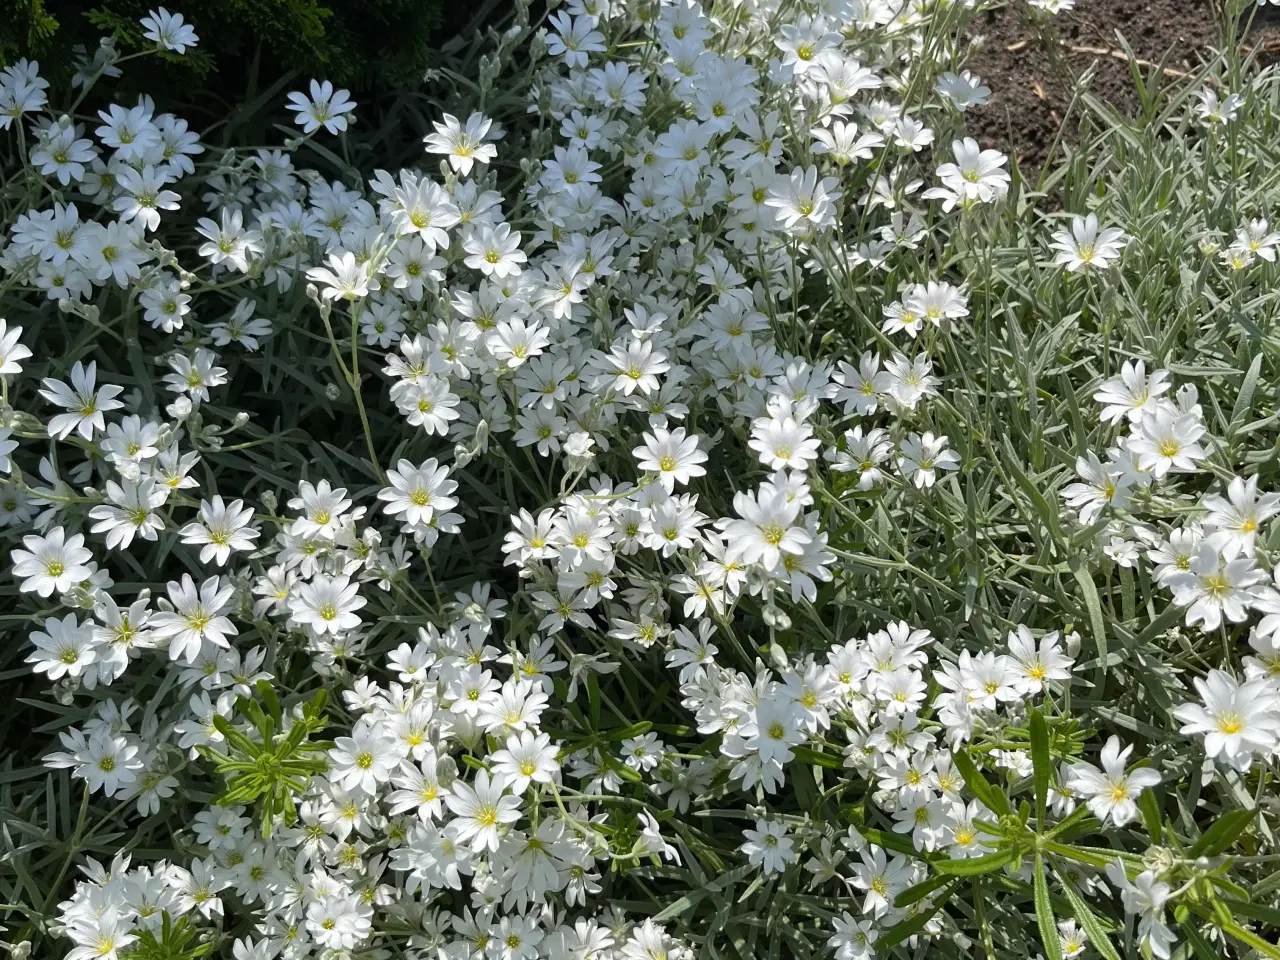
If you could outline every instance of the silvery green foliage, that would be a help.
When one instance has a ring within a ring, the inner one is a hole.
[[[13,147],[5,174],[0,515],[11,574],[7,684],[28,703],[1,779],[7,943],[13,956],[624,960],[775,956],[1277,956],[1273,768],[1280,739],[1280,590],[1276,589],[1275,322],[1278,83],[1228,55],[1205,84],[1173,92],[1160,121],[1138,131],[1085,97],[1103,126],[1054,176],[1064,213],[963,128],[991,90],[957,63],[970,3],[574,0],[492,36],[456,102],[430,118],[420,167],[359,174],[346,161],[365,133],[350,94],[317,79],[282,103],[302,132],[281,145],[217,150],[149,100],[85,108],[127,60],[107,41],[63,92],[25,60],[0,73],[0,121]],[[156,49],[180,55],[199,38],[163,7],[142,22]],[[1035,23],[1071,4],[1036,2]]]

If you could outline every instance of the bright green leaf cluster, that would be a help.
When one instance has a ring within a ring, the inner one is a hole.
[[[201,753],[215,763],[215,771],[227,777],[228,786],[214,801],[217,805],[257,804],[262,833],[269,837],[273,816],[281,813],[290,825],[297,820],[293,796],[305,789],[310,777],[324,772],[328,766],[324,753],[333,746],[330,742],[312,741],[308,738],[327,724],[322,713],[328,696],[323,688],[303,705],[301,715],[287,723],[277,696],[269,681],[259,680],[256,686],[263,703],[243,697],[237,698],[236,711],[253,725],[260,739],[251,739],[224,717],[216,714],[212,722],[226,740],[228,750],[224,753],[207,746],[199,747]]]

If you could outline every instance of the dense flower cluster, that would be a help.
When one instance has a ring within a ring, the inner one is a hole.
[[[1019,195],[1007,156],[964,135],[962,115],[991,94],[978,76],[921,58],[972,14],[972,4],[867,0],[722,4],[570,0],[530,32],[525,5],[505,40],[527,39],[529,155],[504,158],[520,132],[481,109],[439,114],[422,143],[438,169],[319,172],[296,157],[361,127],[350,93],[315,79],[285,102],[302,134],[285,147],[219,152],[150,100],[77,110],[122,58],[109,42],[81,67],[81,98],[63,108],[32,61],[0,73],[0,128],[13,129],[38,199],[13,217],[0,258],[6,296],[23,300],[0,326],[5,425],[0,431],[0,519],[27,628],[14,643],[63,709],[38,763],[73,781],[99,817],[174,824],[165,860],[120,841],[108,866],[73,849],[75,886],[54,891],[52,925],[19,931],[74,959],[176,956],[196,943],[241,960],[357,957],[670,960],[715,952],[733,904],[698,914],[719,890],[787,898],[767,927],[786,954],[871,958],[909,940],[1058,956],[1117,955],[1112,936],[1167,959],[1193,916],[1254,949],[1256,911],[1228,924],[1207,905],[1242,896],[1215,857],[1229,847],[1194,810],[1216,776],[1219,812],[1240,831],[1253,822],[1280,749],[1280,566],[1273,571],[1274,472],[1243,452],[1263,354],[1231,389],[1204,397],[1156,339],[1062,369],[1072,419],[1043,434],[1078,478],[1028,476],[958,410],[976,375],[961,353],[1002,320],[984,276],[951,268]],[[307,435],[306,475],[277,476],[285,460],[234,460],[276,438],[236,391],[319,343],[320,360],[282,388],[354,410],[347,450]],[[1091,209],[1038,227],[1028,258],[1073,289],[1100,291],[1141,241]],[[985,609],[978,564],[920,570],[909,542],[936,526],[978,544],[1035,543],[1000,556],[1054,586],[1010,585],[1008,607]],[[1230,277],[1275,262],[1280,235],[1249,215],[1228,244],[1205,232],[1199,254]],[[142,20],[146,40],[175,55],[199,43],[182,17],[161,8]],[[1236,120],[1244,99],[1206,87],[1195,113],[1207,138]],[[1100,696],[1115,669],[1157,702],[1139,723]],[[977,879],[1023,901],[998,935],[984,916]],[[1199,652],[1176,671],[1150,649],[1170,629]],[[1176,792],[1191,767],[1158,763],[1203,748],[1190,800]],[[909,610],[898,577],[935,591]],[[1006,505],[975,505],[999,472]],[[960,877],[973,877],[974,902],[950,909]],[[1041,519],[1012,519],[1007,504],[1027,502]],[[1147,610],[1135,604],[1135,580],[1153,586]]]

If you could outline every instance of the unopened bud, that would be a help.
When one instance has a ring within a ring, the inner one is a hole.
[[[769,649],[770,658],[778,669],[783,670],[789,668],[789,659],[784,649],[775,641],[770,644]],[[768,611],[771,607],[766,607],[766,622],[768,619]],[[775,610],[778,608],[771,608]]]
[[[539,31],[533,35],[527,48],[531,64],[536,63],[548,55],[548,47],[545,36],[545,31]],[[549,86],[544,86],[539,92],[539,112],[544,113],[544,107],[549,107],[553,101],[553,95]]]
[[[479,59],[478,77],[480,89],[485,91],[491,88],[501,68],[500,64],[495,57],[483,55]]]

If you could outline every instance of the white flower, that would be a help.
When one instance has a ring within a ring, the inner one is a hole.
[[[1202,543],[1197,554],[1191,559],[1187,572],[1169,575],[1168,584],[1173,591],[1175,604],[1187,608],[1186,624],[1189,628],[1199,621],[1205,633],[1217,631],[1224,617],[1233,624],[1246,620],[1248,608],[1255,600],[1254,588],[1265,579],[1250,557],[1238,557],[1227,562],[1210,544]]]
[[[1139,423],[1147,413],[1155,411],[1157,398],[1171,388],[1168,370],[1154,370],[1149,379],[1146,374],[1144,360],[1126,361],[1122,364],[1120,374],[1102,383],[1092,398],[1105,406],[1100,415],[1103,422],[1115,423],[1126,417],[1133,423]]]
[[[791,469],[803,471],[818,458],[820,441],[812,436],[812,428],[806,422],[797,422],[791,415],[784,418],[764,417],[753,420],[751,435],[748,446],[757,452],[760,462],[773,470]]]
[[[130,109],[114,103],[110,104],[107,110],[97,112],[104,125],[96,128],[95,133],[106,146],[114,150],[118,159],[128,163],[143,162],[161,143],[158,127],[153,123],[153,107],[147,101]]]
[[[497,156],[497,148],[487,141],[501,135],[493,131],[493,120],[479,113],[472,113],[464,126],[454,115],[444,113],[442,122],[433,122],[436,131],[425,138],[427,152],[446,156],[452,169],[465,177],[470,174],[474,163],[487,164]]]
[[[781,25],[773,42],[783,54],[782,65],[791,67],[796,76],[802,76],[826,61],[821,54],[840,45],[841,37],[839,33],[830,30],[826,17],[801,13],[794,24],[785,23]]]
[[[440,465],[434,457],[415,467],[410,461],[402,459],[386,474],[391,485],[378,491],[378,499],[385,502],[383,509],[387,514],[399,517],[410,526],[429,523],[435,513],[448,511],[458,504],[457,498],[451,496],[457,489],[457,482],[449,478],[450,467]]]
[[[1154,871],[1145,870],[1129,881],[1123,863],[1118,859],[1107,865],[1107,877],[1119,891],[1126,913],[1139,916],[1138,930],[1139,942],[1150,950],[1151,954],[1161,960],[1168,960],[1171,954],[1171,946],[1176,942],[1173,933],[1162,921],[1164,907],[1172,889],[1169,884],[1157,880]]]
[[[1091,450],[1086,457],[1078,457],[1076,461],[1076,471],[1082,482],[1068,484],[1062,488],[1061,494],[1067,504],[1078,511],[1080,522],[1086,525],[1093,524],[1107,505],[1126,510],[1129,506],[1132,480],[1111,463],[1103,464]]]
[[[905,478],[913,482],[916,488],[921,489],[934,486],[938,470],[955,471],[959,469],[960,458],[954,451],[947,449],[948,437],[936,437],[929,431],[922,436],[912,432],[902,442],[899,449],[899,468]]]
[[[171,13],[164,7],[159,7],[141,19],[141,25],[145,28],[142,36],[153,41],[164,49],[182,55],[190,47],[194,47],[199,39],[192,26],[185,23],[181,14]]]
[[[0,473],[9,474],[12,470],[12,463],[9,456],[17,449],[19,445],[18,441],[10,439],[12,435],[10,429],[6,428],[0,428]]]
[[[368,262],[357,262],[355,255],[351,252],[341,251],[329,254],[327,267],[312,267],[307,272],[307,278],[321,285],[321,294],[325,299],[334,300],[342,299],[352,301],[368,295],[370,280]]]
[[[128,548],[136,534],[145,540],[155,541],[159,532],[165,528],[164,519],[155,512],[167,501],[170,491],[167,486],[159,485],[151,477],[134,481],[126,480],[122,483],[107,481],[106,488],[109,503],[95,506],[89,512],[90,517],[98,521],[90,530],[95,533],[105,533],[108,550]]]
[[[505,793],[506,781],[500,776],[490,777],[488,772],[482,770],[477,773],[473,784],[469,785],[460,780],[453,785],[451,794],[446,798],[446,803],[455,816],[457,841],[461,843],[469,842],[473,851],[477,852],[497,850],[502,829],[520,818],[519,798]]]
[[[1102,822],[1109,820],[1117,827],[1122,826],[1136,818],[1138,811],[1135,800],[1142,791],[1159,783],[1162,779],[1156,771],[1145,768],[1134,769],[1126,774],[1126,761],[1133,748],[1132,744],[1122,750],[1120,740],[1112,735],[1101,752],[1102,771],[1089,762],[1074,763],[1069,769],[1069,778],[1064,786],[1087,800],[1090,811]]]
[[[86,780],[90,793],[101,789],[105,796],[111,797],[132,785],[137,780],[137,772],[144,765],[138,757],[139,746],[123,736],[116,736],[100,728],[94,732],[76,755],[77,764],[72,775]]]
[[[687,436],[683,426],[671,431],[661,428],[643,434],[644,444],[635,448],[631,453],[638,459],[640,468],[657,474],[659,482],[668,491],[674,490],[676,484],[687,484],[692,478],[705,475],[706,471],[702,465],[708,460],[707,454],[698,448],[700,439],[698,435]]]
[[[947,98],[962,112],[973,106],[982,106],[986,103],[991,93],[991,89],[982,84],[982,78],[972,75],[967,69],[958,74],[950,71],[944,72],[938,81],[936,88],[939,94]]]
[[[467,266],[480,270],[485,276],[497,279],[519,276],[521,272],[520,264],[527,262],[526,254],[519,248],[521,237],[520,232],[513,232],[505,222],[495,226],[481,225],[464,239],[463,246],[468,255],[464,261]]]
[[[861,425],[844,434],[845,450],[831,449],[826,452],[826,458],[832,462],[831,469],[843,473],[858,473],[857,490],[862,491],[869,490],[884,479],[880,466],[888,461],[892,451],[892,445],[883,428],[873,428],[864,435],[863,429]]]
[[[410,425],[421,427],[429,436],[435,434],[445,435],[449,431],[451,422],[459,418],[460,397],[451,391],[446,377],[427,376],[415,383],[411,383],[397,398],[397,407]]]
[[[219,223],[209,218],[201,218],[197,224],[196,231],[208,241],[198,248],[199,255],[207,258],[216,266],[226,264],[241,272],[247,272],[249,268],[248,262],[251,255],[262,254],[264,249],[262,233],[254,229],[247,229],[244,225],[243,213],[238,209],[223,209]]]
[[[322,479],[316,485],[304,480],[299,485],[299,496],[289,499],[288,506],[292,509],[301,511],[303,515],[294,520],[288,529],[292,535],[307,538],[318,537],[332,539],[352,503],[343,487],[332,487],[328,480]]]
[[[516,368],[529,359],[542,353],[550,342],[550,337],[545,327],[536,322],[528,323],[521,318],[499,323],[494,330],[486,339],[485,344],[494,357],[510,368]]]
[[[372,927],[370,915],[372,911],[365,912],[357,898],[336,893],[319,897],[306,906],[306,929],[320,945],[332,951],[349,952],[369,936]]]
[[[231,583],[217,576],[206,579],[198,589],[189,574],[183,574],[181,582],[170,581],[167,586],[168,597],[172,610],[163,609],[152,617],[151,625],[158,640],[169,640],[170,657],[174,660],[184,659],[189,663],[194,663],[206,641],[214,645],[225,648],[230,646],[229,639],[238,632],[230,619],[223,614],[229,609],[234,589]]]
[[[840,917],[835,917],[832,921],[832,926],[835,932],[827,941],[828,946],[834,948],[836,960],[871,960],[874,956],[874,945],[879,935],[873,919],[858,920],[845,910]]]
[[[878,919],[891,909],[894,900],[911,882],[911,874],[906,858],[897,854],[891,861],[887,861],[883,849],[874,845],[869,851],[863,853],[861,862],[855,866],[855,875],[852,879],[853,885],[866,892],[862,912]]]
[[[1204,423],[1196,416],[1183,414],[1176,410],[1162,408],[1143,418],[1137,426],[1129,448],[1137,457],[1139,469],[1150,471],[1156,479],[1162,479],[1172,470],[1194,472],[1198,461],[1208,456],[1198,441],[1207,433]]]
[[[1201,102],[1196,108],[1198,114],[1205,123],[1211,126],[1224,125],[1235,121],[1239,109],[1244,103],[1243,97],[1237,93],[1231,93],[1224,99],[1220,101],[1216,91],[1207,86],[1198,91]]]
[[[95,433],[106,431],[104,413],[122,407],[124,403],[114,398],[124,391],[121,387],[109,384],[96,388],[96,361],[91,361],[87,367],[77,360],[71,368],[71,385],[52,378],[43,379],[39,393],[48,401],[69,411],[52,417],[48,425],[49,436],[62,440],[75,431],[86,440],[92,439]]]
[[[572,18],[567,12],[562,11],[547,19],[555,31],[546,35],[547,51],[552,57],[562,57],[568,67],[586,67],[588,63],[588,53],[605,51],[603,34],[595,29],[596,17],[584,15]]]
[[[559,776],[561,767],[557,757],[557,749],[547,734],[525,730],[507,737],[506,747],[491,754],[494,775],[502,777],[514,795],[519,796],[525,793],[531,782],[550,783]]]
[[[15,376],[23,371],[20,361],[32,357],[32,351],[26,346],[19,342],[23,332],[23,327],[17,326],[10,328],[4,319],[0,317],[0,376]]]
[[[120,915],[119,908],[107,905],[101,912],[88,916],[77,915],[66,925],[66,935],[78,945],[66,954],[66,960],[117,960],[120,951],[134,944],[139,938],[131,931],[134,927],[134,920]]]
[[[1040,693],[1050,681],[1069,681],[1071,677],[1072,659],[1060,652],[1058,631],[1046,632],[1041,638],[1038,647],[1029,629],[1024,625],[1019,624],[1016,630],[1008,633],[1008,643],[1011,657],[1017,664],[1022,677],[1021,684],[1028,693]]]
[[[250,525],[254,511],[238,499],[226,503],[220,495],[215,495],[211,501],[201,501],[199,519],[188,524],[179,531],[184,543],[201,546],[199,557],[202,564],[214,559],[219,566],[225,566],[233,551],[246,551],[254,549],[259,531]]]
[[[362,619],[356,611],[367,605],[367,600],[359,595],[359,584],[351,582],[349,576],[343,575],[332,577],[320,574],[312,582],[300,584],[295,595],[290,597],[289,603],[292,616],[296,622],[313,630],[318,634],[337,634],[354,629],[360,625]]]
[[[80,625],[75,614],[68,614],[60,620],[51,616],[46,620],[41,631],[34,631],[30,636],[31,643],[36,648],[26,659],[36,673],[45,673],[50,680],[57,680],[65,676],[79,677],[91,668],[97,658],[97,645],[95,641],[92,620]]]
[[[165,376],[164,381],[171,392],[184,394],[193,402],[207,402],[210,398],[209,389],[227,383],[227,369],[215,364],[216,356],[213,352],[203,348],[197,348],[194,357],[189,357],[184,354],[176,354],[169,358],[169,366],[173,372]]]
[[[1260,526],[1280,511],[1280,493],[1270,492],[1258,497],[1258,477],[1254,475],[1247,480],[1235,476],[1229,484],[1226,498],[1216,495],[1207,496],[1203,503],[1208,512],[1204,522],[1209,531],[1206,542],[1219,551],[1229,561],[1239,555],[1253,557]]]
[[[127,167],[121,171],[117,182],[126,194],[117,198],[112,207],[120,213],[122,221],[140,223],[146,231],[155,231],[161,223],[161,210],[171,211],[179,209],[180,194],[163,188],[172,179],[167,170],[147,165],[140,172]]]
[[[1222,670],[1215,669],[1210,671],[1205,679],[1195,678],[1194,684],[1204,704],[1187,703],[1174,709],[1173,715],[1185,723],[1180,732],[1187,736],[1204,735],[1206,755],[1212,759],[1220,757],[1238,770],[1248,770],[1254,753],[1264,755],[1274,750],[1280,739],[1280,698],[1273,683],[1266,677],[1252,679],[1241,684]]]
[[[837,178],[831,177],[818,180],[818,170],[814,165],[806,168],[795,168],[788,177],[779,177],[769,191],[765,205],[774,209],[778,221],[785,230],[805,234],[810,228],[827,229],[835,225],[836,202],[840,197]]]
[[[296,114],[295,121],[309,135],[322,127],[330,134],[337,134],[347,129],[349,121],[354,122],[354,109],[356,104],[350,100],[348,91],[344,89],[335,90],[332,83],[326,80],[322,83],[312,79],[309,88],[310,96],[299,92],[290,92],[286,108]]]
[[[761,701],[757,707],[752,731],[746,732],[745,743],[747,749],[756,751],[763,764],[785,764],[793,758],[792,747],[804,742],[807,737],[801,725],[800,711],[794,701],[774,697]]]
[[[1083,953],[1088,943],[1088,937],[1075,920],[1062,920],[1057,923],[1058,930],[1059,948],[1064,960],[1072,960]]]
[[[620,749],[620,754],[625,764],[633,769],[644,771],[654,769],[663,758],[664,746],[655,733],[651,732],[624,740]]]
[[[769,571],[777,570],[784,554],[801,555],[813,536],[802,526],[794,525],[800,513],[800,504],[790,499],[785,492],[764,483],[755,494],[740,491],[734,495],[733,506],[741,519],[724,521],[724,533],[728,543],[725,556],[737,558],[744,563],[760,563]]]
[[[660,388],[659,376],[669,371],[671,366],[665,353],[655,349],[652,341],[633,338],[626,343],[614,342],[609,353],[601,358],[615,374],[611,387],[628,397],[638,389],[646,397]]]
[[[973,138],[966,138],[962,141],[953,141],[952,146],[955,162],[943,164],[937,168],[938,177],[945,186],[967,200],[987,203],[1005,196],[1011,183],[1011,176],[1003,168],[1008,158],[996,150],[982,150]]]
[[[1053,263],[1066,265],[1067,271],[1072,272],[1091,267],[1105,269],[1118,258],[1128,239],[1121,229],[1110,227],[1100,230],[1097,215],[1090,212],[1086,217],[1073,216],[1070,231],[1063,230],[1053,233],[1051,247],[1057,251]]]
[[[786,834],[786,826],[782,822],[757,820],[755,828],[744,830],[743,835],[746,841],[739,849],[746,854],[751,865],[760,867],[764,874],[782,872],[788,865],[796,860],[793,842]]]
[[[23,579],[20,588],[23,592],[33,591],[40,597],[48,597],[55,592],[64,594],[89,577],[92,571],[88,564],[92,558],[91,552],[84,548],[84,536],[78,533],[66,538],[64,528],[57,525],[46,536],[28,535],[23,537],[23,549],[15,549],[11,552],[14,576]]]
[[[351,791],[359,790],[376,797],[379,783],[388,781],[399,763],[402,755],[395,742],[383,736],[378,731],[357,727],[351,737],[338,737],[334,742],[334,748],[327,753],[332,766],[332,775],[343,789]]]
[[[830,127],[816,126],[809,131],[816,141],[811,148],[813,153],[819,155],[828,155],[839,165],[845,165],[858,159],[869,160],[873,158],[875,149],[884,146],[884,137],[877,133],[864,133],[859,136],[859,129],[856,123],[846,123],[840,120],[834,120]]]

